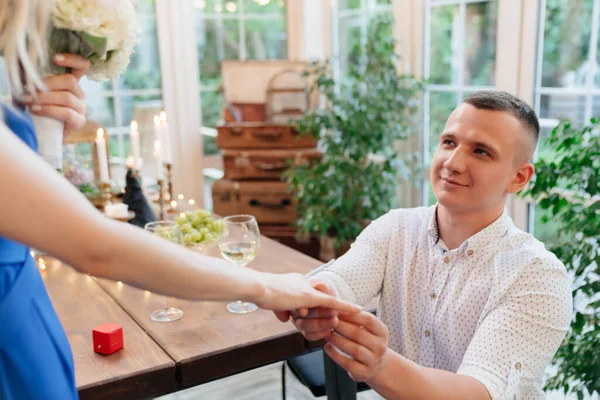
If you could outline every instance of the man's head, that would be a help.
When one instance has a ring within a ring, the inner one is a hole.
[[[507,93],[494,91],[479,91],[470,95],[453,112],[448,119],[432,162],[430,179],[438,202],[446,208],[461,212],[470,211],[480,211],[502,208],[507,195],[521,190],[529,181],[534,171],[531,161],[539,136],[539,123],[534,111],[526,103]]]

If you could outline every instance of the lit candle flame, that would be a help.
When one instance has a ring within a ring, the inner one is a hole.
[[[97,131],[97,138],[102,139],[103,139],[104,134],[104,130],[101,128],[100,127]]]

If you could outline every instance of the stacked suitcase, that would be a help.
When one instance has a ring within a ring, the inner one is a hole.
[[[294,197],[281,177],[290,163],[304,164],[320,158],[321,154],[316,148],[316,140],[309,136],[301,136],[288,122],[292,119],[302,117],[309,108],[310,100],[307,93],[308,83],[301,72],[306,68],[305,63],[283,60],[255,61],[240,61],[228,60],[221,64],[225,104],[224,109],[225,124],[218,127],[217,145],[223,150],[224,178],[214,183],[212,188],[213,206],[214,212],[220,215],[249,214],[256,216],[262,234],[314,257],[319,256],[319,243],[317,239],[297,240],[294,224],[298,219]]]
[[[218,127],[217,144],[223,151],[224,178],[215,182],[212,187],[213,206],[214,212],[220,215],[245,214],[255,215],[262,234],[314,257],[318,257],[318,243],[315,239],[297,240],[293,224],[297,219],[296,205],[293,194],[289,191],[287,183],[282,180],[282,174],[290,163],[305,164],[319,158],[321,154],[316,148],[316,141],[310,136],[298,136],[298,132],[291,126],[262,122],[247,122],[243,123],[228,123]]]

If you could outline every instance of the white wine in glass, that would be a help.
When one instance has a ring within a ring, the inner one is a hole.
[[[177,223],[170,221],[159,221],[147,223],[143,228],[159,236],[176,244],[183,245],[183,235]],[[164,295],[164,307],[152,311],[150,315],[151,319],[156,322],[170,322],[178,320],[183,317],[184,313],[181,309],[173,307],[167,307],[167,297]]]
[[[235,215],[224,218],[227,227],[226,232],[219,245],[220,252],[225,259],[240,266],[244,267],[254,260],[258,252],[260,245],[260,232],[255,218],[250,215]],[[245,314],[259,309],[255,304],[238,301],[228,305],[227,308],[230,312],[238,314]]]

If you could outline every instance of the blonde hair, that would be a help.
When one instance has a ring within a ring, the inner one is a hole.
[[[19,98],[25,91],[35,96],[36,89],[41,90],[45,89],[40,76],[41,71],[46,67],[48,55],[47,36],[51,13],[54,5],[54,0],[0,0],[0,54],[4,58],[11,94]]]

